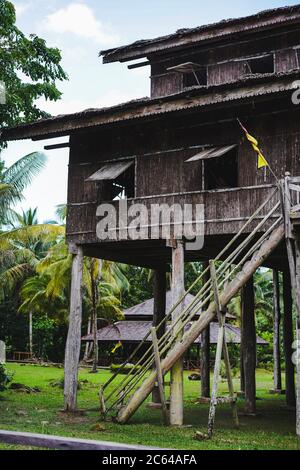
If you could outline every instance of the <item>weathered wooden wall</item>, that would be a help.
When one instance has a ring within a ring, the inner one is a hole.
[[[182,52],[179,51],[166,53],[164,56],[156,55],[149,57],[151,65],[151,97],[164,96],[182,91],[184,87],[183,75],[166,70],[170,67],[187,62],[193,62],[201,65],[207,67],[207,85],[216,85],[235,81],[249,75],[249,69],[243,59],[261,55],[267,53],[274,54],[274,73],[287,72],[299,68],[299,53],[295,47],[300,46],[299,31],[294,31],[291,25],[291,32],[275,32],[266,37],[258,36],[254,39],[227,44],[224,40],[221,45],[217,45],[208,49],[203,46],[200,48],[194,47]]]
[[[195,127],[188,125],[194,122],[184,118],[165,125],[130,127],[130,134],[127,127],[118,129],[117,138],[115,129],[79,135],[71,137],[68,198],[69,208],[67,227],[69,241],[95,241],[96,213],[97,205],[108,200],[105,183],[95,183],[85,181],[89,176],[100,168],[104,161],[133,157],[136,162],[135,186],[136,190],[136,202],[154,203],[189,202],[205,203],[205,215],[207,219],[232,219],[249,216],[264,200],[269,190],[252,189],[246,190],[202,191],[202,162],[186,163],[187,159],[198,152],[201,145],[220,145],[238,143],[238,187],[248,187],[270,185],[276,183],[270,171],[257,170],[257,160],[252,148],[235,121],[205,126]],[[300,175],[300,132],[297,125],[299,113],[295,106],[295,111],[254,117],[246,122],[249,131],[259,139],[261,148],[278,178],[282,177],[287,170],[294,175]],[[206,234],[234,233],[241,224],[229,221],[210,223],[206,230]],[[193,118],[197,123],[197,115]]]

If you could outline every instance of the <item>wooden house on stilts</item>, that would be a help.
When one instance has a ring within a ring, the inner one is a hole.
[[[290,405],[297,401],[297,432],[300,436],[300,362],[292,360],[294,336],[300,331],[300,243],[299,239],[300,179],[300,91],[300,5],[262,12],[252,16],[189,29],[182,29],[173,34],[101,52],[104,63],[138,61],[128,65],[130,69],[151,65],[151,96],[108,108],[87,110],[2,130],[2,140],[28,139],[39,140],[69,135],[70,160],[68,190],[67,240],[74,258],[73,263],[70,308],[70,322],[65,361],[65,408],[73,411],[76,405],[77,377],[81,332],[81,288],[83,256],[101,258],[154,269],[154,317],[153,340],[139,367],[115,388],[113,378],[100,393],[103,414],[114,412],[120,424],[126,422],[157,386],[166,421],[173,425],[183,425],[183,390],[182,355],[202,332],[204,353],[208,351],[207,342],[209,323],[218,315],[219,335],[210,417],[210,431],[214,420],[215,406],[223,400],[217,396],[217,378],[222,349],[228,366],[228,353],[224,335],[224,310],[228,302],[241,290],[243,311],[242,346],[246,408],[249,413],[255,413],[255,325],[253,275],[261,265],[274,269],[275,290],[274,299],[278,298],[278,272],[283,271],[285,308],[283,318],[287,399]],[[194,260],[206,263],[207,267],[198,283],[198,294],[188,307],[181,307],[185,293],[183,263]],[[270,166],[258,170],[256,156],[237,119],[255,136]],[[166,270],[171,263],[173,306],[171,312],[165,312]],[[171,397],[169,414],[164,403],[163,376],[171,370]],[[228,367],[229,398],[237,422],[231,375]],[[188,330],[183,329],[200,306],[203,312]],[[292,320],[292,291],[298,314],[297,329]],[[180,208],[188,229],[183,234],[178,227],[184,225],[178,219]],[[205,238],[203,246],[192,241],[192,235]],[[295,391],[294,374],[295,365],[297,370],[297,385]],[[139,228],[134,225],[139,212]],[[165,328],[168,321],[173,328]]]

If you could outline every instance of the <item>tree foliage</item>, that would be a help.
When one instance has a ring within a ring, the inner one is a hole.
[[[4,162],[0,161],[0,226],[11,224],[17,219],[13,210],[14,205],[23,199],[23,190],[31,183],[33,179],[45,166],[46,160],[46,156],[39,152],[34,152],[23,157],[8,168],[5,168]]]
[[[37,107],[35,100],[42,97],[48,100],[55,101],[61,97],[61,93],[56,86],[56,82],[68,79],[61,65],[61,54],[58,48],[48,47],[45,40],[33,34],[27,37],[16,27],[16,13],[13,4],[6,0],[0,0],[0,81],[4,82],[6,89],[6,104],[0,106],[0,126],[10,126],[43,118],[49,115]]]

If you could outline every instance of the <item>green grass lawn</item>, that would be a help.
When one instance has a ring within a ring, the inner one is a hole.
[[[216,430],[212,440],[199,442],[194,437],[196,431],[206,432],[208,413],[208,406],[194,403],[199,394],[200,382],[190,382],[185,372],[185,424],[190,426],[179,428],[167,428],[162,425],[162,419],[160,410],[148,409],[145,403],[126,426],[110,422],[104,423],[95,431],[95,425],[100,422],[98,408],[98,394],[99,384],[105,382],[111,374],[108,370],[100,370],[98,374],[89,374],[87,369],[80,369],[80,380],[89,380],[79,392],[78,403],[79,408],[87,411],[81,415],[72,416],[61,412],[63,404],[63,390],[49,386],[52,379],[61,379],[64,370],[58,368],[30,365],[8,364],[8,369],[14,373],[14,381],[33,387],[39,387],[42,393],[30,394],[9,390],[1,394],[0,407],[0,429],[70,436],[80,438],[112,441],[177,449],[246,449],[272,449],[293,450],[300,449],[300,439],[295,436],[295,413],[286,407],[284,396],[271,396],[268,392],[272,387],[272,373],[260,370],[257,373],[258,416],[254,417],[240,416],[240,430],[234,429],[229,404],[217,407]],[[243,401],[239,400],[238,405],[241,413],[243,409]],[[235,378],[235,389],[239,390],[239,380]],[[11,447],[0,444],[0,449],[7,449]],[[221,390],[226,391],[226,385],[221,383]]]

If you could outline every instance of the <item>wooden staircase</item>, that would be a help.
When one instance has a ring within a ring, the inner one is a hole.
[[[150,335],[154,340],[135,365],[131,374],[121,378],[117,372],[101,389],[100,394],[101,413],[106,417],[112,414],[118,423],[126,423],[148,397],[157,383],[160,383],[163,378],[213,320],[218,315],[221,333],[225,315],[222,314],[230,301],[247,282],[285,237],[285,226],[281,208],[281,188],[277,187],[271,195],[255,212],[210,265],[199,277],[185,294],[183,298],[179,300],[158,327],[156,331],[162,328],[163,324],[170,324],[173,312],[182,302],[185,296],[199,284],[199,289],[193,301],[184,309],[176,320],[160,339],[155,340],[155,332],[153,328],[123,366],[122,369],[141,351]],[[224,398],[220,397],[215,393],[212,398],[211,420],[213,424],[215,406],[220,402],[224,403]],[[230,397],[225,399],[234,406],[236,400],[229,380]],[[224,352],[226,354],[226,342],[220,333],[220,348],[225,347]],[[198,320],[192,321],[196,312],[203,310]],[[203,281],[209,269],[211,275],[208,281]],[[185,332],[185,327],[189,322],[192,326]],[[156,364],[155,370],[152,364]]]

